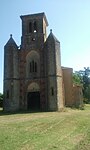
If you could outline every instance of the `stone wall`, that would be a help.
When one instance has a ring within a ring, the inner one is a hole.
[[[77,85],[73,85],[73,102],[74,106],[78,107],[83,105],[83,99],[82,86]]]
[[[72,68],[62,67],[63,78],[64,86],[65,100],[65,106],[72,106],[73,104],[73,84],[72,77],[73,69]]]

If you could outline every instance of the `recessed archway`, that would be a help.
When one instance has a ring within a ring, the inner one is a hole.
[[[33,111],[39,111],[40,109],[40,88],[38,84],[34,82],[32,83],[28,86],[27,93],[27,109]]]

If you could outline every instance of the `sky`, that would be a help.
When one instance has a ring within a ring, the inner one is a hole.
[[[22,32],[21,25],[21,21],[20,16],[22,15],[38,13],[45,12],[49,25],[47,30],[49,35],[50,30],[51,28],[53,33],[57,38],[60,42],[61,52],[61,62],[62,66],[73,68],[74,71],[80,70],[84,68],[85,67],[90,67],[90,0],[1,0],[0,3],[0,91],[2,94],[3,90],[3,80],[4,50],[4,46],[8,40],[10,36],[11,33],[18,46],[20,45]]]

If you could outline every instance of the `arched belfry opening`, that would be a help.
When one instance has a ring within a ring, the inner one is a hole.
[[[37,32],[37,22],[35,20],[34,25],[34,33]]]
[[[32,33],[32,22],[29,22],[29,33]]]
[[[31,33],[36,33],[37,31],[37,22],[36,21],[32,22],[30,21],[28,24],[28,32]]]
[[[40,88],[38,84],[34,82],[32,83],[29,85],[28,84],[27,93],[27,109],[33,111],[40,111]]]

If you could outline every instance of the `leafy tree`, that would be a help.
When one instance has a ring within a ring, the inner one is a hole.
[[[83,90],[84,100],[86,103],[90,103],[90,68],[88,67],[86,67],[88,68],[84,67],[84,71],[83,80]]]
[[[90,68],[89,67],[85,68],[87,67],[84,67],[84,70],[75,71],[75,73],[73,75],[73,83],[76,84],[84,86],[83,87],[83,95],[85,103],[90,103]]]
[[[78,74],[76,73],[77,72],[73,73],[73,83],[77,85],[81,85],[82,83],[82,76]]]

